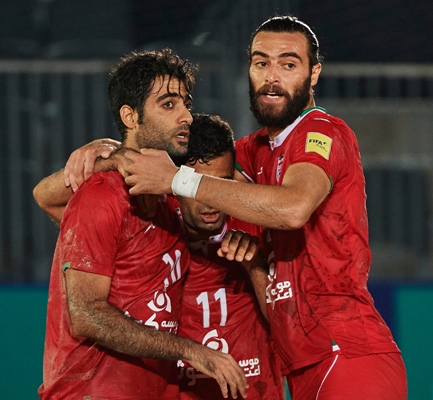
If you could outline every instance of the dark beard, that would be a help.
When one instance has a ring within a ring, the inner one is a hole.
[[[139,134],[137,134],[135,139],[137,147],[140,149],[143,148],[149,148],[166,151],[176,166],[180,166],[186,163],[188,158],[187,155],[187,144],[177,147],[170,142],[161,139],[149,138],[146,134],[146,127],[141,123]],[[189,126],[185,125],[177,129],[189,130]],[[176,133],[174,129],[172,133]]]
[[[310,100],[310,87],[311,77],[308,77],[301,86],[297,87],[293,96],[293,97],[286,91],[277,86],[269,84],[264,85],[256,91],[254,89],[250,78],[249,80],[250,111],[251,110],[254,116],[260,125],[262,126],[278,128],[284,128],[293,123],[307,106]],[[283,95],[286,99],[286,103],[281,111],[277,113],[274,110],[272,104],[263,105],[259,105],[258,100],[261,94],[269,93],[270,91],[279,95]]]
[[[160,149],[166,151],[171,159],[175,165],[179,167],[187,162],[188,157],[187,156],[187,145],[179,147],[180,148],[175,147],[170,143],[164,143],[164,144]]]

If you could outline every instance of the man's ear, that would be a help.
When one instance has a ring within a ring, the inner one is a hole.
[[[317,84],[322,67],[320,63],[316,63],[312,68],[311,82],[311,86],[313,87]]]
[[[122,121],[128,129],[132,129],[135,128],[138,123],[138,113],[129,106],[127,105],[123,105],[120,109],[119,111]]]

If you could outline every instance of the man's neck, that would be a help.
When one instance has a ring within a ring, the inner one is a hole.
[[[137,144],[135,140],[135,135],[129,132],[128,133],[127,137],[123,142],[122,140],[121,148],[127,148],[139,151]]]
[[[269,140],[273,140],[286,128],[279,128],[267,126],[266,129],[268,134]]]

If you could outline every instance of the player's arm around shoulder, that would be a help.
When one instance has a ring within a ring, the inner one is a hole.
[[[53,174],[46,177],[37,184],[33,190],[33,195],[37,203],[57,225],[60,225],[66,205],[73,194],[72,188],[65,186],[64,179],[64,172],[63,169]]]
[[[326,197],[330,189],[330,181],[324,169],[312,163],[304,162],[289,165],[286,171],[281,185],[263,184],[246,184],[245,176],[239,178],[239,173],[234,177],[241,182],[220,179],[205,175],[200,182],[196,196],[196,200],[216,208],[238,219],[269,228],[284,230],[295,230],[303,226],[317,207]]]
[[[33,195],[38,205],[52,218],[54,222],[60,225],[66,205],[74,193],[83,182],[91,176],[94,171],[104,171],[117,168],[118,157],[115,156],[109,157],[114,151],[120,147],[120,142],[110,139],[97,139],[83,146],[72,152],[64,168],[44,178],[37,184],[33,190]]]

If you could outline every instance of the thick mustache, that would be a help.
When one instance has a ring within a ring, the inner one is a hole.
[[[256,97],[270,93],[283,96],[288,96],[288,92],[281,88],[280,86],[276,85],[268,84],[266,84],[259,88],[256,93]]]
[[[189,133],[190,131],[190,126],[186,124],[184,124],[177,128],[176,133],[182,132],[186,132],[185,131]]]

